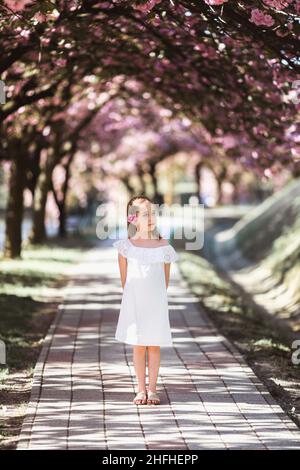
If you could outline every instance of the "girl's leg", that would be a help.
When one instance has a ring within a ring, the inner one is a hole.
[[[149,391],[154,392],[156,392],[156,387],[158,375],[160,364],[160,346],[148,346],[148,364],[149,386]]]
[[[146,346],[134,345],[133,348],[133,361],[136,375],[138,384],[138,392],[142,391],[146,392]],[[138,403],[142,403],[144,401],[142,400],[137,400]]]

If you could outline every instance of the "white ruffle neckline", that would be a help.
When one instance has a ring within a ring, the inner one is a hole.
[[[178,255],[172,246],[168,244],[156,247],[140,247],[133,245],[128,238],[115,241],[112,245],[125,257],[129,259],[134,259],[142,264],[161,263],[161,262],[168,263],[174,262],[178,260]]]

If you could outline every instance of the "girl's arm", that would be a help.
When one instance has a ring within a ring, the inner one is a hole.
[[[120,274],[122,286],[122,288],[124,288],[126,280],[127,272],[127,261],[126,257],[123,257],[119,252],[118,257],[118,259]]]
[[[170,268],[171,264],[169,263],[164,263],[165,279],[166,284],[166,288],[168,288],[170,273]]]

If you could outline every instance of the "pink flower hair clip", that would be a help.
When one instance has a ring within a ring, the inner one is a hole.
[[[136,221],[137,217],[137,215],[133,214],[129,215],[128,214],[127,220],[130,224],[131,223],[135,221]]]

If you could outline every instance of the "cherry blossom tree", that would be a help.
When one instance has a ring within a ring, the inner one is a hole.
[[[145,174],[149,174],[157,197],[156,167],[160,161],[180,149],[194,149],[198,145],[199,154],[198,171],[206,151],[209,156],[211,167],[220,181],[227,176],[221,161],[229,158],[262,175],[280,163],[297,175],[299,171],[299,101],[293,85],[299,76],[299,26],[300,2],[296,0],[233,1],[209,0],[186,1],[168,0],[135,1],[59,0],[54,1],[2,0],[0,4],[0,38],[4,53],[0,59],[0,73],[6,87],[6,103],[0,106],[0,159],[11,162],[10,195],[7,214],[7,254],[13,256],[20,254],[20,227],[23,210],[23,187],[31,187],[35,201],[33,241],[43,240],[45,207],[49,190],[54,191],[63,223],[70,168],[76,152],[91,140],[100,140],[99,156],[103,162],[103,171],[115,173],[130,190],[130,169],[135,168],[135,174],[143,188]],[[122,124],[110,123],[116,130],[99,134],[93,124],[94,118],[111,120],[105,113],[101,117],[89,109],[90,100],[84,91],[91,93],[94,104],[109,84],[116,81],[127,84],[118,88],[118,97],[128,102],[127,110],[140,107],[131,100],[142,103],[145,96],[154,100],[156,106],[171,113],[170,123],[163,123],[157,111],[149,113],[156,125],[141,117],[126,120],[122,107],[118,106]],[[61,193],[53,186],[52,176],[55,168],[63,160],[65,180]],[[133,151],[131,161],[126,156],[126,149],[134,139],[145,142],[144,150]],[[78,119],[71,113],[78,106]],[[113,134],[116,139],[112,146],[109,140]],[[191,123],[183,130],[185,119]],[[84,151],[88,159],[91,148]]]

